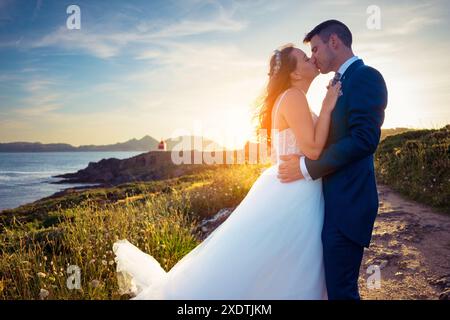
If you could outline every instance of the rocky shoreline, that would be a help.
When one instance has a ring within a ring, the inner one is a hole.
[[[97,162],[90,162],[87,167],[76,172],[53,176],[53,178],[61,178],[63,179],[52,183],[58,184],[77,183],[99,183],[105,186],[110,186],[128,182],[154,180],[166,178],[171,173],[176,176],[183,173],[167,169],[173,169],[171,165],[172,163],[170,156],[170,152],[148,152],[123,160],[114,158],[104,159]]]
[[[117,159],[115,158],[103,159],[97,162],[90,162],[87,167],[76,172],[53,176],[53,178],[62,178],[61,180],[53,182],[53,184],[88,183],[98,183],[104,186],[113,186],[130,182],[159,180],[178,177],[189,174],[197,173],[206,169],[218,166],[222,166],[225,164],[214,164],[194,163],[195,159],[203,159],[203,152],[193,150],[191,151],[185,151],[190,155],[186,158],[191,159],[191,163],[187,163],[175,164],[172,158],[172,151],[153,151],[137,155],[133,157],[125,159]]]
[[[151,151],[126,159],[117,159],[115,158],[103,159],[97,162],[90,162],[87,167],[76,172],[53,176],[53,178],[59,178],[62,180],[51,182],[55,184],[80,183],[98,183],[105,187],[118,185],[124,183],[130,182],[159,180],[178,177],[184,175],[198,172],[205,169],[206,166],[195,164],[173,164],[171,151]],[[194,159],[195,153],[200,151],[187,151],[191,153],[191,159]]]

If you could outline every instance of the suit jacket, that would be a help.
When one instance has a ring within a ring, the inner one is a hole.
[[[305,159],[305,164],[310,175],[314,180],[322,177],[325,206],[325,223],[334,223],[342,233],[355,242],[363,246],[369,246],[374,223],[378,209],[378,198],[374,168],[373,157],[380,139],[381,129],[384,119],[384,113],[387,103],[387,90],[385,82],[381,74],[375,69],[365,65],[360,58],[350,65],[341,77],[343,95],[339,97],[331,116],[331,122],[329,134],[326,146],[318,160]]]

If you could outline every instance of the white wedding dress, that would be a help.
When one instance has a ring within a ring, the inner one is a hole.
[[[176,263],[170,271],[166,272],[152,256],[143,252],[126,240],[121,240],[114,243],[113,248],[116,258],[119,286],[135,295],[134,299],[221,300],[271,299],[276,300],[311,299],[327,299],[324,275],[321,236],[324,214],[324,204],[321,179],[313,181],[299,180],[289,183],[281,183],[277,177],[277,165],[273,165],[262,173],[243,200],[230,216],[201,243]],[[274,134],[277,155],[300,153],[293,131],[289,128]],[[318,117],[313,114],[315,122]]]

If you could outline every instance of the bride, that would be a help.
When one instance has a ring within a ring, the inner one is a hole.
[[[220,300],[277,299],[327,299],[323,263],[321,235],[324,213],[321,178],[313,181],[299,180],[289,183],[281,183],[277,177],[279,155],[300,153],[311,159],[317,159],[325,145],[330,123],[330,116],[339,95],[340,83],[332,85],[331,81],[318,117],[310,111],[306,97],[309,86],[319,72],[313,63],[302,50],[289,45],[280,50],[276,50],[270,61],[270,68],[266,99],[260,112],[261,128],[267,130],[277,154],[277,163],[264,171],[232,214],[201,243],[174,265],[167,273],[152,256],[141,251],[126,240],[118,241],[113,245],[120,289],[133,293],[135,299]]]

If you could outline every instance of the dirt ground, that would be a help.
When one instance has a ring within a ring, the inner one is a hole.
[[[449,299],[450,295],[450,216],[442,213],[438,213],[430,208],[412,201],[403,198],[386,186],[378,185],[380,207],[373,234],[371,246],[365,252],[360,272],[359,286],[362,299]],[[379,270],[380,281],[376,283],[376,274]]]

